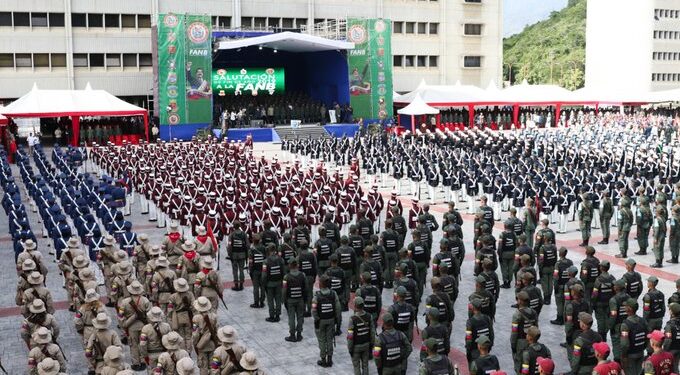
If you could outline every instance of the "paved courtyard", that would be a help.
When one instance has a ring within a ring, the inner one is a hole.
[[[224,298],[230,310],[220,307],[218,317],[220,325],[233,325],[239,333],[240,341],[248,348],[256,352],[263,367],[268,374],[353,374],[344,335],[337,336],[333,367],[328,369],[317,366],[318,351],[311,318],[305,319],[304,339],[296,344],[283,341],[288,334],[286,319],[278,323],[266,323],[267,309],[251,309],[252,290],[247,282],[245,291],[237,292],[226,289]],[[28,350],[20,337],[22,317],[13,302],[17,280],[11,247],[11,238],[7,232],[7,217],[0,214],[0,246],[7,256],[0,258],[0,268],[6,271],[0,274],[0,357],[9,374],[26,374]],[[47,286],[51,290],[57,308],[56,317],[61,327],[60,342],[68,360],[69,374],[87,374],[83,348],[73,323],[73,313],[69,312],[64,289],[47,239],[39,239],[39,248],[48,262]],[[464,330],[468,295],[474,290],[472,251],[472,215],[463,214],[465,222],[463,226],[467,256],[462,268],[462,278],[451,340],[452,351],[450,357],[457,363],[463,374],[467,373],[464,351]],[[510,349],[510,320],[514,309],[509,308],[514,301],[514,289],[501,289],[496,318],[496,343],[492,352],[499,357],[502,369],[512,373],[512,361]],[[551,305],[543,307],[539,323],[542,333],[542,342],[549,346],[556,363],[556,374],[569,371],[565,350],[558,345],[565,340],[563,327],[549,324],[556,314],[554,300]],[[637,269],[645,279],[652,274],[659,278],[659,289],[668,296],[675,290],[674,282],[680,273],[680,265],[665,264],[663,269],[653,269],[648,266],[654,262],[652,255],[634,256],[638,263]],[[625,272],[623,261],[614,257],[618,252],[615,227],[609,245],[596,245],[601,238],[601,231],[595,228],[590,242],[595,247],[599,258],[609,260],[612,265],[611,273],[618,278]],[[148,233],[152,243],[160,243],[165,231],[148,220],[148,216],[140,214],[139,205],[136,201],[129,219],[136,233]],[[557,234],[557,246],[565,246],[570,250],[569,257],[577,265],[584,257],[584,250],[578,246],[581,236],[576,222],[568,222],[568,234]],[[291,156],[281,152],[277,144],[255,144],[256,158],[263,154],[270,158],[276,154],[283,161],[291,160]],[[414,351],[410,358],[408,374],[416,373],[421,340],[418,335],[414,335]],[[441,193],[439,203],[432,206],[431,211],[440,223],[447,206]],[[222,259],[220,274],[227,283],[231,280],[231,267]],[[389,289],[383,293],[383,307],[392,304],[392,295]],[[32,227],[36,232],[39,227],[37,214],[29,213]],[[345,332],[351,311],[343,313],[342,331]],[[629,254],[638,250],[632,231]],[[502,222],[497,222],[494,229],[495,237],[502,231]],[[393,186],[388,178],[388,186],[380,189],[386,196]],[[442,235],[440,230],[434,234],[434,244],[438,243]],[[409,196],[403,196],[405,211],[410,204]],[[419,316],[419,327],[425,327],[424,317]],[[465,203],[460,203],[459,210],[464,213]],[[114,309],[108,309],[110,316],[115,317]],[[376,373],[375,367],[371,364],[371,373]],[[429,285],[424,294],[430,295]],[[24,190],[21,195],[26,199],[27,195]],[[508,213],[503,213],[502,218],[506,218]]]

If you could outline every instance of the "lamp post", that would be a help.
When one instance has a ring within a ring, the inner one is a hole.
[[[508,81],[510,87],[512,84],[512,67],[514,63],[506,63],[505,65],[509,66],[508,67]]]

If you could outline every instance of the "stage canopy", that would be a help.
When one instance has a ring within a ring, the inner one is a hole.
[[[400,105],[404,105],[412,102],[418,96],[426,103],[431,106],[444,107],[463,105],[482,102],[486,100],[486,91],[475,86],[467,85],[463,85],[458,82],[454,85],[429,85],[422,81],[414,91],[401,95],[394,99],[395,104]]]
[[[73,144],[77,144],[79,139],[79,117],[84,116],[143,116],[146,136],[148,141],[148,110],[128,103],[103,90],[93,90],[88,82],[85,90],[40,90],[35,83],[30,92],[5,107],[0,107],[0,114],[10,118],[15,117],[30,117],[34,118],[57,117],[71,117],[73,126]]]
[[[418,93],[415,98],[410,104],[403,108],[398,110],[398,114],[403,115],[429,115],[438,114],[440,111],[436,108],[430,106],[424,102]]]
[[[218,50],[222,50],[235,49],[254,46],[270,48],[274,50],[298,53],[303,52],[317,52],[333,50],[349,50],[354,48],[354,43],[344,41],[328,39],[312,35],[292,32],[282,32],[267,35],[235,40],[220,41],[218,44]]]

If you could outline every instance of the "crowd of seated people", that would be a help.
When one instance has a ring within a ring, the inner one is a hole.
[[[145,138],[145,131],[144,120],[140,115],[135,117],[85,117],[80,119],[80,143],[86,142],[89,145],[95,142],[101,144],[110,141],[118,145],[122,144],[123,140],[133,143],[138,143],[139,140]]]
[[[262,95],[254,96],[215,96],[214,101],[214,126],[230,128],[239,127],[252,127],[252,120],[262,120],[260,125],[288,125],[293,120],[300,120],[302,124],[317,123],[325,124],[330,121],[328,110],[336,109],[336,122],[353,122],[352,110],[350,106],[334,104],[331,108],[327,108],[325,104],[311,98],[307,94],[296,92],[291,92],[281,95],[266,96]]]

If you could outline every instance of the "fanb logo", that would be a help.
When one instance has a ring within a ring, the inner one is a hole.
[[[189,25],[187,31],[187,35],[190,40],[195,44],[201,44],[207,41],[209,35],[209,31],[206,25],[202,22],[194,22]]]
[[[166,14],[163,19],[163,22],[165,26],[169,28],[173,28],[178,25],[179,21],[177,15],[170,13],[171,14]]]
[[[358,24],[350,27],[348,31],[348,40],[356,44],[361,44],[365,42],[367,38],[367,32],[364,26],[362,25],[358,25]]]

